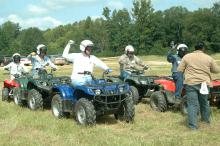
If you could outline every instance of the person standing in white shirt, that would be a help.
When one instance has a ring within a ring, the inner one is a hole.
[[[74,43],[74,41],[70,40],[66,46],[63,52],[62,56],[68,60],[68,61],[73,62],[73,68],[71,77],[72,83],[75,86],[79,85],[83,85],[91,82],[92,80],[92,79],[91,75],[85,74],[83,73],[86,72],[91,72],[92,74],[94,66],[96,66],[108,72],[109,72],[113,71],[103,62],[99,59],[93,55],[91,55],[91,52],[93,48],[93,42],[89,40],[84,40],[80,43],[80,47],[81,53],[70,53],[69,55],[69,50]]]
[[[17,77],[19,77],[23,74],[21,73],[27,73],[28,71],[22,63],[20,63],[20,61],[21,57],[19,53],[15,53],[14,55],[13,53],[12,60],[14,61],[5,66],[4,67],[5,70],[9,70],[10,72],[10,79],[13,80]]]
[[[47,47],[43,44],[41,44],[37,46],[37,54],[34,52],[33,51],[30,55],[29,54],[27,58],[30,60],[31,60],[32,64],[32,74],[33,76],[37,76],[38,74],[38,70],[41,69],[46,69],[44,68],[48,65],[54,70],[58,69],[57,68],[57,66],[52,63],[49,57],[45,55],[47,55]]]

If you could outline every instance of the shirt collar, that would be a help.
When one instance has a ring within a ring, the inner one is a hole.
[[[196,50],[192,52],[196,53],[203,53],[203,51],[201,50]]]

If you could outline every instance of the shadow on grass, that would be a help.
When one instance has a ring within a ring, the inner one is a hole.
[[[117,120],[113,117],[115,116],[108,115],[103,116],[97,117],[96,121],[97,119],[96,123],[97,121],[97,124],[103,124],[112,125],[117,123]]]

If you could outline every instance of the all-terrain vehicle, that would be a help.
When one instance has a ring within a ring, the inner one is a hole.
[[[167,107],[174,106],[175,104],[175,94],[174,96],[175,88],[175,84],[172,78],[173,77],[162,77],[155,80],[153,81],[157,84],[160,85],[160,89],[152,93],[150,97],[150,105],[152,109],[157,111],[164,112],[169,108]],[[184,89],[182,95],[183,97],[184,95]]]
[[[167,111],[168,108],[175,105],[175,94],[174,96],[175,88],[175,84],[171,77],[165,77],[155,80],[154,82],[160,85],[161,89],[153,93],[152,94],[150,97],[150,104],[152,108],[153,109],[157,111],[163,112]],[[220,79],[216,79],[218,80],[214,80],[211,82],[213,86],[210,90],[210,95],[209,100],[211,105],[214,105],[220,108]],[[182,92],[181,97],[182,95],[182,102],[180,106],[180,109],[183,114],[186,114],[187,112],[187,105],[185,91],[183,88]]]
[[[2,91],[2,101],[11,101],[9,100],[13,98],[13,92],[14,88],[16,88],[20,86],[21,85],[16,82],[14,81],[16,80],[11,80],[5,79],[7,80],[4,80]],[[14,76],[17,78],[19,78],[19,75]]]
[[[52,100],[52,111],[53,115],[57,118],[61,118],[71,113],[75,115],[77,122],[82,125],[94,125],[96,122],[96,117],[110,114],[114,114],[115,118],[124,121],[129,122],[133,121],[135,112],[134,109],[133,99],[132,99],[128,84],[123,82],[117,78],[105,77],[108,72],[104,72],[101,79],[95,79],[90,72],[84,72],[85,75],[92,75],[92,82],[88,84],[80,86],[76,86],[72,88],[72,96],[68,96],[64,94],[58,92],[54,96]],[[70,93],[67,94],[70,95]]]
[[[38,73],[38,76],[27,76],[20,78],[16,80],[20,85],[20,87],[15,88],[14,92],[14,96],[17,100],[18,105],[22,105],[26,102],[31,110],[34,110],[43,109],[45,106],[50,105],[53,95],[57,93],[66,94],[65,92],[71,82],[70,78],[65,76],[59,77],[54,77],[51,69],[51,73],[49,73],[44,69],[37,69]]]
[[[157,76],[148,76],[144,75],[145,70],[141,70],[135,69],[137,70],[130,70],[129,72],[131,73],[128,77],[124,78],[121,77],[119,78],[125,82],[127,82],[130,86],[130,90],[131,90],[134,102],[136,105],[143,97],[147,97],[149,96],[155,91],[159,90],[160,87],[159,87],[157,83],[154,82],[155,79],[160,78]]]
[[[216,106],[219,110],[220,108],[220,79],[216,79],[212,81],[212,86],[213,86],[210,90],[210,99],[209,97],[210,101],[209,99],[211,105]]]

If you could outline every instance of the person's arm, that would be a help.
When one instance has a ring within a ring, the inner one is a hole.
[[[184,72],[186,68],[186,62],[184,56],[180,63],[177,69],[177,71],[184,73]]]
[[[219,67],[213,59],[212,60],[210,68],[210,72],[213,73],[220,73],[220,68]]]
[[[56,69],[57,69],[57,66],[48,58],[50,57],[47,57],[47,61],[46,61],[49,65],[51,68]]]
[[[2,68],[5,70],[10,70],[12,63],[10,63]]]
[[[93,63],[98,67],[104,69],[102,70],[106,70],[110,68],[102,61],[96,57],[95,56],[91,56],[93,57]]]
[[[120,65],[124,65],[128,63],[127,62],[123,54],[121,57],[120,55],[119,61],[118,61]]]
[[[134,56],[136,64],[142,67],[148,67],[141,59],[136,56]]]
[[[74,62],[75,54],[76,53],[70,53],[69,55],[69,51],[70,49],[72,44],[74,44],[74,41],[70,40],[64,49],[62,56],[67,60],[71,62]]]
[[[174,49],[170,50],[169,49],[167,56],[167,60],[168,62],[173,63],[175,60],[174,53]]]

